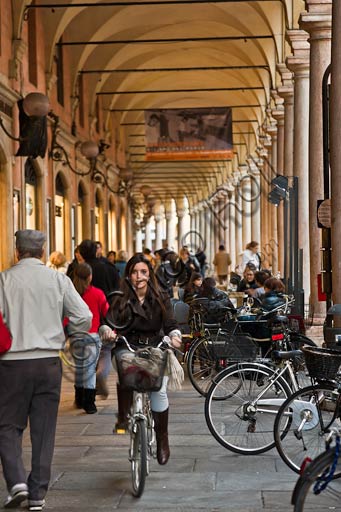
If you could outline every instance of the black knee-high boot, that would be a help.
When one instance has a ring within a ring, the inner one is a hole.
[[[128,417],[131,409],[133,398],[133,391],[127,390],[123,388],[117,382],[117,392],[118,408],[117,421],[113,430],[114,433],[125,433],[128,427]]]
[[[84,389],[84,394],[83,407],[84,409],[87,414],[93,414],[97,412],[97,409],[95,403],[96,390],[94,389]]]
[[[84,389],[85,388],[81,387],[74,386],[75,390],[75,399],[74,403],[76,407],[76,408],[81,409],[83,408],[84,394]]]
[[[154,425],[154,429],[156,434],[157,448],[157,460],[160,465],[165,465],[168,461],[170,455],[170,451],[168,437],[168,415],[169,409],[162,412],[157,412],[153,411]]]

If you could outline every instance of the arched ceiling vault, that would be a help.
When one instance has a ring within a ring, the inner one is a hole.
[[[190,198],[194,194],[203,197],[215,187],[224,173],[224,180],[238,162],[243,163],[257,146],[257,129],[265,119],[267,107],[271,100],[270,92],[276,85],[276,64],[284,61],[286,48],[284,36],[286,28],[294,28],[299,3],[304,10],[304,0],[225,1],[198,3],[184,0],[175,5],[169,2],[133,2],[128,0],[115,3],[107,0],[108,6],[96,5],[96,1],[65,0],[58,2],[51,0],[37,0],[33,6],[29,0],[12,0],[15,30],[19,35],[26,8],[40,9],[39,4],[51,6],[42,8],[45,28],[46,72],[51,74],[56,46],[62,38],[63,47],[68,54],[68,67],[71,73],[72,94],[77,96],[79,76],[83,78],[94,116],[96,101],[98,97],[107,128],[119,124],[128,165],[134,172],[134,189],[138,190],[140,186],[147,183],[153,187],[158,197],[178,197],[180,192]],[[232,162],[145,162],[145,143],[144,110],[168,108],[192,108],[232,106],[234,147],[236,155]],[[112,144],[117,139],[113,133]]]

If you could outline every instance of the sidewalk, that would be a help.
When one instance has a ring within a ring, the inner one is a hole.
[[[115,419],[116,406],[115,389],[115,374],[110,377],[111,396],[107,401],[98,401],[98,414],[88,415],[73,408],[73,385],[64,379],[57,433],[51,487],[47,497],[46,509],[58,512],[72,511],[92,512],[99,510],[106,512],[115,510],[156,512],[179,511],[226,511],[251,512],[270,511],[287,512],[291,510],[290,497],[297,475],[287,468],[274,450],[260,456],[243,456],[227,451],[216,442],[207,429],[203,411],[204,401],[187,382],[181,392],[170,392],[170,435],[171,457],[168,464],[162,468],[153,460],[151,464],[151,473],[147,479],[145,491],[140,500],[131,496],[130,469],[128,458],[128,436],[112,436],[112,426]],[[30,455],[27,433],[25,439],[25,464],[29,467]],[[5,487],[2,479],[0,485],[0,498],[5,497]]]

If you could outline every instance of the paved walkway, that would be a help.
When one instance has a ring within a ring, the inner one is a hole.
[[[59,416],[51,487],[47,497],[47,510],[92,512],[96,510],[107,512],[115,510],[136,511],[231,511],[246,512],[273,511],[287,512],[291,510],[290,497],[297,476],[284,465],[274,450],[259,456],[241,456],[227,451],[216,442],[207,429],[203,412],[204,400],[186,383],[182,391],[170,393],[170,434],[171,456],[168,464],[162,467],[152,460],[151,473],[147,479],[145,491],[140,499],[132,498],[130,483],[130,467],[128,461],[128,437],[111,435],[116,410],[115,387],[115,377],[113,373],[110,380],[111,396],[107,401],[98,401],[98,414],[88,415],[73,408],[73,387],[69,381],[64,381]],[[30,457],[29,441],[25,435],[25,462],[29,468]],[[0,498],[5,497],[5,486],[1,479]]]

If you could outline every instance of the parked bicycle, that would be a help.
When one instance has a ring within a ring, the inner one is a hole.
[[[274,437],[277,449],[282,459],[292,470],[299,472],[303,463],[307,458],[314,459],[325,449],[325,440],[333,429],[338,428],[341,432],[341,374],[339,370],[341,362],[341,352],[329,348],[303,347],[307,368],[313,384],[293,393],[280,407],[274,425]]]
[[[253,339],[234,335],[230,335],[227,339],[231,345],[236,345],[242,356],[230,358],[228,366],[217,375],[213,379],[205,400],[205,419],[212,434],[219,443],[226,448],[237,453],[248,454],[257,454],[262,453],[274,447],[273,428],[276,415],[281,405],[291,394],[306,385],[307,381],[306,370],[303,364],[301,351],[295,348],[304,344],[315,345],[313,341],[305,337],[299,337],[294,340],[286,326],[288,321],[285,316],[277,315],[271,319],[274,323],[272,327],[268,357],[261,357],[255,348],[256,344]],[[244,353],[239,349],[240,345],[245,348]]]
[[[303,512],[309,510],[340,510],[341,498],[341,448],[340,431],[337,429],[332,429],[326,440],[325,446],[326,450],[311,462],[307,464],[302,474],[296,484],[292,496],[292,503],[294,506],[294,512]],[[333,441],[335,441],[335,445],[331,446]]]
[[[205,397],[214,377],[236,359],[239,361],[255,359],[255,355],[241,352],[246,349],[242,341],[247,337],[249,341],[247,345],[251,347],[253,342],[264,355],[272,348],[272,341],[284,341],[288,349],[298,349],[304,345],[316,345],[313,341],[301,334],[290,329],[287,316],[294,301],[291,297],[286,296],[285,304],[278,307],[269,312],[261,309],[252,309],[252,300],[248,299],[248,304],[238,309],[223,308],[224,318],[220,323],[212,324],[206,324],[204,321],[206,305],[204,299],[195,299],[191,305],[190,324],[193,335],[193,341],[186,356],[187,369],[189,378],[194,388]]]

